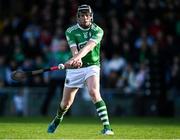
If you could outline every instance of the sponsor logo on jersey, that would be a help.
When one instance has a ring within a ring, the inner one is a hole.
[[[80,37],[82,35],[78,34],[75,34],[75,36]]]

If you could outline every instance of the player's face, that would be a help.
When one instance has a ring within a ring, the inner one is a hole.
[[[79,22],[80,26],[82,26],[84,28],[88,28],[91,24],[92,17],[90,13],[88,12],[82,12],[80,13],[79,14]]]

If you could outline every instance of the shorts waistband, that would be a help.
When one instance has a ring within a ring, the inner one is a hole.
[[[83,63],[82,68],[92,66],[100,66],[96,64],[84,64]]]

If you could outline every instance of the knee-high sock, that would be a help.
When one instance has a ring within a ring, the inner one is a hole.
[[[104,127],[104,128],[109,129],[111,129],[109,121],[108,114],[105,102],[102,100],[95,103],[95,104],[98,115],[101,120]]]
[[[61,120],[62,122],[63,117],[66,113],[68,110],[69,109],[62,109],[60,105],[59,104],[57,111],[56,118]]]

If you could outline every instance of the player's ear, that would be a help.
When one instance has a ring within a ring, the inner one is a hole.
[[[93,22],[93,13],[91,13],[91,22]]]

